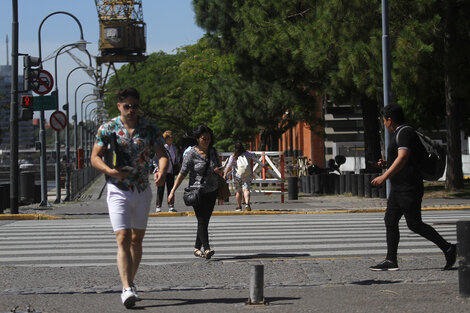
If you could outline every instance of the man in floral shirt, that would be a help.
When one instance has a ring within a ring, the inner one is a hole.
[[[134,279],[142,257],[142,243],[147,225],[152,196],[152,192],[148,182],[150,156],[155,153],[159,159],[159,166],[161,170],[155,173],[154,179],[156,186],[164,185],[168,159],[163,148],[164,143],[158,128],[137,114],[140,104],[140,96],[135,88],[127,88],[119,90],[117,107],[120,112],[119,116],[104,124],[98,130],[91,158],[92,165],[103,173],[107,175],[107,201],[110,219],[115,234],[118,247],[117,256],[117,263],[123,287],[121,298],[126,308],[132,308],[139,299],[134,283]],[[102,159],[110,146],[116,156],[114,167],[107,165]]]

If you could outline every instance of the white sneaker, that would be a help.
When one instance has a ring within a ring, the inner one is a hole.
[[[177,212],[175,208],[174,207],[170,207],[169,210],[169,212]]]
[[[160,207],[156,207],[155,212],[157,213],[161,212],[161,208]]]
[[[124,306],[128,309],[129,309],[135,306],[136,299],[136,295],[135,294],[132,290],[131,287],[124,289],[121,295],[121,298]]]
[[[138,294],[137,295],[137,290],[135,286],[132,286],[130,287],[132,292],[134,293],[136,300],[136,301],[140,301],[142,300]]]

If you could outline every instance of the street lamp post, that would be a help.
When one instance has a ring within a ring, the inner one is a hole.
[[[45,124],[45,114],[43,109],[40,112],[40,153],[41,194],[41,201],[39,206],[51,206],[47,198],[47,175],[46,152],[46,147]],[[63,11],[56,11],[46,16],[41,22],[38,29],[38,41],[39,59],[42,60],[41,37],[41,30],[44,23],[48,18],[54,15],[59,14],[64,14],[69,16],[73,18],[77,23],[79,27],[80,31],[80,40],[77,44],[77,47],[81,50],[86,50],[86,42],[83,36],[83,30],[80,22],[75,16],[70,13]],[[56,186],[60,191],[60,186],[58,186],[56,181]],[[57,79],[56,82],[57,85]]]
[[[77,153],[78,149],[78,128],[77,121],[78,123],[77,103],[77,93],[79,88],[85,85],[91,85],[95,87],[96,87],[96,85],[90,82],[84,82],[77,87],[75,91],[74,99],[75,99],[74,105],[74,109],[75,115],[73,116],[74,124],[74,143],[76,154],[75,170],[76,169],[78,169],[78,157]],[[90,95],[89,93],[85,98]],[[90,94],[92,95],[94,95],[95,94]],[[80,118],[83,119],[83,117]],[[82,102],[83,104],[83,99]]]
[[[79,66],[71,70],[68,74],[66,80],[66,102],[64,106],[66,113],[67,119],[65,140],[66,160],[66,175],[65,179],[66,195],[65,201],[71,201],[71,185],[70,181],[71,177],[71,169],[70,146],[70,135],[69,114],[69,99],[68,95],[69,87],[68,89],[69,83],[69,78],[73,72],[79,69],[84,69],[85,71],[92,70],[92,68],[83,66]]]
[[[388,0],[382,0],[381,4],[382,8],[382,50],[383,72],[383,93],[384,107],[388,106],[391,99],[392,90],[391,87],[391,66],[390,49],[389,26],[389,17]],[[388,153],[387,148],[390,141],[390,134],[385,130],[384,144],[385,142],[385,159],[388,160]],[[386,182],[386,189],[387,199],[390,192],[391,186],[390,182],[388,179]]]
[[[81,118],[81,122],[79,123],[80,131],[80,150],[81,148],[85,154],[85,147],[84,142],[85,144],[86,131],[86,127],[83,112],[83,108],[84,102],[89,102],[87,106],[85,107],[89,108],[87,107],[92,103],[96,102],[97,100],[96,98],[85,101],[89,96],[96,96],[93,94],[89,94],[84,97],[83,98],[81,102],[81,113],[82,111]],[[86,157],[84,154],[84,161],[86,161]]]
[[[54,203],[61,203],[62,201],[61,197],[60,174],[60,136],[57,130],[55,134],[56,158],[55,174],[56,186],[56,199]],[[54,70],[55,68],[55,74],[54,78],[56,83],[55,88],[56,94],[58,98],[58,78],[57,61],[61,51],[69,47],[78,47],[80,43],[72,43],[64,45],[57,51],[54,59],[55,63]],[[70,156],[69,150],[68,139],[68,128],[69,120],[68,109],[66,109],[66,152],[66,164]],[[70,197],[70,192],[68,192],[67,199],[71,198]],[[69,189],[66,185],[66,190],[70,190]],[[68,181],[69,186],[71,181]],[[66,172],[70,172],[67,169]]]

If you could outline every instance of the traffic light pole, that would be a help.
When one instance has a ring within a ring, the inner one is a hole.
[[[40,165],[41,187],[41,202],[39,206],[44,207],[42,206],[50,207],[51,205],[47,198],[47,174],[46,151],[46,142],[45,119],[45,115],[44,110],[40,110],[40,130],[39,134],[40,138]]]
[[[13,214],[18,214],[18,179],[19,175],[18,158],[18,79],[18,0],[12,0],[12,47],[11,86],[10,113],[10,212]]]

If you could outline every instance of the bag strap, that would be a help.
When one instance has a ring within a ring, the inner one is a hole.
[[[210,163],[211,157],[211,151],[209,147],[209,158],[206,162],[205,169],[204,168],[204,173],[200,181],[201,185],[203,181],[207,174]]]

